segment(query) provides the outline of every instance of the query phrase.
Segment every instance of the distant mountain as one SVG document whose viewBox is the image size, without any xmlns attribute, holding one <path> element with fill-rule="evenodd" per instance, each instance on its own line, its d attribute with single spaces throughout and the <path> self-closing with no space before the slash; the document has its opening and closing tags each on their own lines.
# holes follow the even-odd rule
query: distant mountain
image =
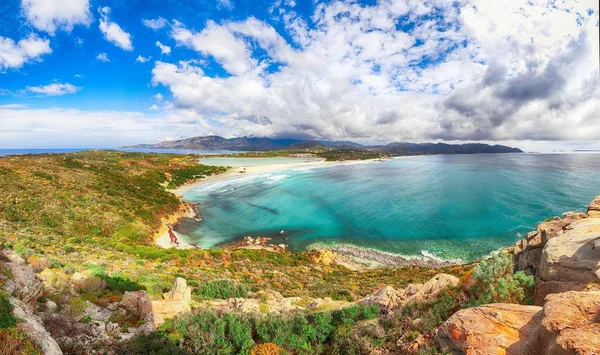
<svg viewBox="0 0 600 355">
<path fill-rule="evenodd" d="M 435 143 L 392 143 L 380 148 L 382 152 L 391 155 L 412 155 L 435 154 L 470 154 L 493 153 L 522 153 L 522 150 L 515 148 L 499 145 L 492 145 L 477 143 L 457 144 Z"/>
<path fill-rule="evenodd" d="M 377 151 L 389 155 L 455 154 L 498 153 L 521 153 L 521 149 L 498 145 L 493 145 L 475 143 L 465 144 L 423 143 L 393 143 L 383 146 L 366 146 L 350 141 L 332 141 L 314 140 L 280 139 L 245 137 L 227 139 L 219 136 L 204 136 L 172 141 L 166 141 L 155 144 L 142 144 L 123 147 L 124 148 L 157 149 L 182 149 L 207 150 L 254 151 L 266 151 L 286 149 L 293 150 L 305 150 L 309 149 L 320 150 L 345 150 L 350 149 L 354 150 Z"/>
</svg>

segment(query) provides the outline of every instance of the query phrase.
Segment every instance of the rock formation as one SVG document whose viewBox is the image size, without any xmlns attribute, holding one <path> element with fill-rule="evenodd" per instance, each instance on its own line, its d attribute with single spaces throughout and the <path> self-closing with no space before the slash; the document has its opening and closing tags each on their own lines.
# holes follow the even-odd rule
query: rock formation
<svg viewBox="0 0 600 355">
<path fill-rule="evenodd" d="M 440 273 L 435 276 L 424 284 L 411 284 L 402 290 L 397 290 L 390 286 L 386 286 L 360 300 L 358 304 L 373 305 L 377 305 L 382 309 L 388 311 L 395 309 L 393 308 L 401 307 L 411 302 L 421 302 L 430 300 L 439 294 L 440 291 L 447 287 L 459 285 L 459 279 L 452 275 Z"/>
<path fill-rule="evenodd" d="M 597 354 L 600 349 L 600 291 L 577 292 L 573 291 L 549 295 L 543 307 L 512 304 L 492 304 L 460 310 L 452 316 L 437 330 L 436 339 L 442 349 L 465 354 L 512 354 L 516 355 L 531 354 Z"/>
<path fill-rule="evenodd" d="M 464 309 L 457 312 L 438 328 L 436 339 L 439 345 L 445 350 L 450 350 L 456 353 L 473 354 L 512 354 L 517 355 L 533 354 L 537 346 L 537 335 L 540 329 L 541 307 L 533 306 L 525 306 L 513 304 L 491 304 L 483 306 Z"/>
<path fill-rule="evenodd" d="M 575 212 L 565 213 L 562 218 L 556 218 L 539 224 L 536 231 L 528 233 L 526 238 L 518 242 L 515 248 L 515 269 L 535 276 L 536 286 L 534 300 L 536 305 L 542 305 L 547 294 L 569 291 L 580 291 L 596 287 L 600 282 L 600 196 L 595 198 L 589 206 L 587 214 Z"/>
</svg>

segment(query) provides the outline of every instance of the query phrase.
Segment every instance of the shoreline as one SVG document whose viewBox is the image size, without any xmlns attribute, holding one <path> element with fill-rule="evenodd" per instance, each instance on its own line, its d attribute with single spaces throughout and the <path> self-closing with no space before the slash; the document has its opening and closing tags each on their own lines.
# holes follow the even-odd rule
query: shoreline
<svg viewBox="0 0 600 355">
<path fill-rule="evenodd" d="M 195 209 L 195 205 L 184 200 L 183 194 L 192 189 L 260 174 L 279 171 L 317 168 L 324 167 L 382 162 L 390 159 L 376 159 L 326 162 L 325 160 L 248 166 L 229 167 L 225 172 L 208 176 L 183 185 L 170 191 L 175 194 L 182 204 L 182 208 L 163 222 L 160 231 L 155 235 L 154 244 L 163 248 L 191 249 L 200 247 L 184 241 L 185 236 L 175 231 L 177 225 L 184 219 L 196 219 L 201 218 Z M 359 270 L 392 267 L 402 267 L 417 266 L 433 268 L 439 268 L 469 263 L 459 259 L 445 260 L 426 255 L 418 256 L 410 256 L 392 253 L 370 248 L 343 243 L 337 244 L 323 244 L 317 243 L 308 246 L 305 252 L 331 252 L 336 263 L 353 270 Z M 228 243 L 225 249 L 245 248 L 269 250 L 275 252 L 283 252 L 288 250 L 286 245 L 269 243 L 271 238 L 259 236 L 255 238 L 249 237 Z"/>
<path fill-rule="evenodd" d="M 309 161 L 289 163 L 280 163 L 250 166 L 229 167 L 225 172 L 204 177 L 185 184 L 175 189 L 170 190 L 181 202 L 180 210 L 162 220 L 160 230 L 153 236 L 153 244 L 166 249 L 171 248 L 185 249 L 198 248 L 196 245 L 183 241 L 186 237 L 175 231 L 177 225 L 184 219 L 193 219 L 200 218 L 199 214 L 194 210 L 194 205 L 184 200 L 183 194 L 188 191 L 203 186 L 265 173 L 286 170 L 307 169 L 332 166 L 362 164 L 387 161 L 379 158 L 375 159 L 344 161 L 336 161 L 328 162 L 324 159 L 317 161 Z M 201 159 L 211 159 L 209 157 Z"/>
</svg>

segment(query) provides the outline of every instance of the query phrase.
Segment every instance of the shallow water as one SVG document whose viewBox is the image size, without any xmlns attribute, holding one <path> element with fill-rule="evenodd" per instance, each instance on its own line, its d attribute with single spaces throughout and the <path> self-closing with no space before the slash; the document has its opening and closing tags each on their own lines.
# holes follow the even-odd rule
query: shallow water
<svg viewBox="0 0 600 355">
<path fill-rule="evenodd" d="M 200 159 L 201 164 L 216 166 L 246 167 L 253 166 L 272 165 L 289 164 L 305 162 L 315 162 L 322 161 L 322 158 L 306 157 L 284 157 L 262 158 L 243 158 L 221 157 L 217 157 L 213 158 Z"/>
<path fill-rule="evenodd" d="M 502 247 L 513 245 L 527 231 L 534 229 L 536 223 L 550 216 L 573 210 L 584 210 L 593 197 L 600 194 L 600 154 L 491 154 L 487 155 L 443 155 L 399 158 L 383 162 L 355 163 L 306 169 L 280 171 L 211 184 L 187 191 L 184 196 L 187 201 L 198 202 L 203 222 L 186 222 L 179 229 L 201 247 L 210 247 L 244 236 L 269 235 L 274 237 L 274 241 L 288 244 L 292 250 L 301 250 L 313 243 L 347 243 L 407 255 L 431 254 L 439 258 L 471 260 Z"/>
</svg>

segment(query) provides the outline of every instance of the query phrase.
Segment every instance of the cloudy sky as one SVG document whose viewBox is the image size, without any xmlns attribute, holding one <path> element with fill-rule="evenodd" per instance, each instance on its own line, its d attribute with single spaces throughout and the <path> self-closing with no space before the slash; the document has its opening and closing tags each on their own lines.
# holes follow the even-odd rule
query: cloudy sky
<svg viewBox="0 0 600 355">
<path fill-rule="evenodd" d="M 342 1 L 290 0 L 0 0 L 0 148 L 51 147 L 110 147 L 200 135 L 289 137 L 346 140 L 377 144 L 395 141 L 473 141 L 505 143 L 536 151 L 567 148 L 600 148 L 599 8 L 597 0 L 563 1 L 416 0 Z"/>
</svg>

